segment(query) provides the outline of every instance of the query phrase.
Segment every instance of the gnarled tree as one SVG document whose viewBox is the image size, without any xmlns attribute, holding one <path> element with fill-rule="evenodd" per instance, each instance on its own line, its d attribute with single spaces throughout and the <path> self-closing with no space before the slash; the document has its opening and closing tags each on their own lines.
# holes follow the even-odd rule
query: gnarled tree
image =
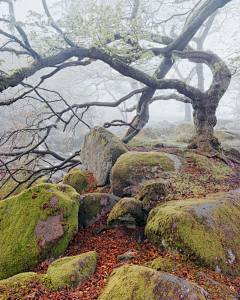
<svg viewBox="0 0 240 300">
<path fill-rule="evenodd" d="M 15 12 L 16 3 L 11 0 L 0 0 L 0 5 L 6 12 L 6 16 L 0 18 L 0 32 L 1 38 L 0 53 L 8 53 L 29 59 L 20 61 L 26 65 L 14 70 L 9 74 L 5 69 L 0 72 L 0 92 L 2 96 L 0 102 L 1 107 L 27 102 L 38 102 L 40 107 L 47 107 L 48 111 L 40 114 L 23 128 L 6 132 L 1 140 L 1 145 L 8 149 L 2 152 L 1 167 L 4 171 L 2 179 L 6 178 L 6 174 L 19 183 L 35 179 L 46 174 L 50 175 L 57 170 L 80 162 L 74 158 L 80 153 L 78 152 L 68 158 L 58 157 L 47 146 L 47 140 L 51 131 L 61 123 L 64 129 L 73 122 L 77 123 L 81 122 L 88 126 L 87 121 L 84 117 L 86 111 L 91 107 L 97 106 L 108 107 L 116 107 L 133 96 L 139 94 L 140 96 L 136 106 L 136 115 L 131 122 L 107 122 L 106 127 L 113 125 L 130 126 L 122 139 L 125 144 L 138 133 L 149 120 L 149 105 L 156 100 L 175 99 L 182 102 L 191 104 L 194 111 L 195 134 L 189 146 L 191 148 L 199 148 L 204 151 L 219 150 L 220 144 L 213 134 L 213 129 L 216 124 L 216 110 L 220 100 L 227 89 L 231 78 L 231 74 L 225 62 L 214 53 L 203 51 L 202 48 L 194 49 L 191 44 L 201 29 L 202 36 L 208 34 L 209 23 L 213 23 L 217 11 L 227 5 L 232 0 L 214 0 L 194 1 L 190 0 L 165 2 L 166 1 L 152 1 L 149 5 L 140 0 L 124 1 L 98 2 L 70 0 L 57 2 L 53 8 L 49 9 L 47 0 L 41 0 L 44 14 L 31 13 L 26 23 L 16 21 Z M 127 94 L 117 101 L 111 102 L 89 101 L 82 103 L 71 103 L 56 91 L 52 91 L 44 86 L 45 82 L 59 72 L 63 72 L 68 68 L 78 68 L 76 72 L 82 72 L 97 61 L 104 63 L 119 74 L 138 82 L 142 87 Z M 188 84 L 182 79 L 164 79 L 178 59 L 187 59 L 198 64 L 206 64 L 212 72 L 212 83 L 206 91 Z M 22 180 L 18 179 L 12 166 L 17 161 L 22 161 L 28 156 L 26 165 L 30 165 L 48 153 L 63 161 L 58 166 L 40 167 Z M 29 84 L 26 80 L 40 71 L 45 71 L 36 84 Z M 157 90 L 176 90 L 176 94 L 156 95 Z M 25 131 L 25 142 L 16 146 L 15 140 Z M 7 97 L 7 91 L 16 88 L 15 94 Z M 45 143 L 47 150 L 39 150 L 38 146 Z M 166 33 L 168 22 L 172 32 Z M 146 64 L 151 66 L 151 70 L 146 69 Z M 54 8 L 59 8 L 54 15 Z M 56 104 L 62 102 L 64 107 Z M 166 15 L 161 16 L 164 10 Z"/>
</svg>

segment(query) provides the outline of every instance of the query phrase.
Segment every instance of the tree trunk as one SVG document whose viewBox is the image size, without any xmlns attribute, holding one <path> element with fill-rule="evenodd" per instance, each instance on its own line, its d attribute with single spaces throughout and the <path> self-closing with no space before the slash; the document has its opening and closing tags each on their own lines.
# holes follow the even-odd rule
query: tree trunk
<svg viewBox="0 0 240 300">
<path fill-rule="evenodd" d="M 199 150 L 209 152 L 213 149 L 218 151 L 221 149 L 221 145 L 217 138 L 214 135 L 214 128 L 217 122 L 216 114 L 216 110 L 218 106 L 219 100 L 215 98 L 215 101 L 210 101 L 206 95 L 201 101 L 197 101 L 197 103 L 193 105 L 194 112 L 193 113 L 195 132 L 193 137 L 188 148 L 190 149 L 194 149 L 198 148 Z"/>
</svg>

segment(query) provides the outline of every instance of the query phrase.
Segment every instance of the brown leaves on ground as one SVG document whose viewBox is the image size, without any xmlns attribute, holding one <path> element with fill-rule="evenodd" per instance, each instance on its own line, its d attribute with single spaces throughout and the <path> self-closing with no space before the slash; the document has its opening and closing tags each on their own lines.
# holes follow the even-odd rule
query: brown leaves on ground
<svg viewBox="0 0 240 300">
<path fill-rule="evenodd" d="M 93 236 L 93 232 L 100 226 L 106 225 L 107 215 L 87 229 L 80 230 L 71 242 L 64 256 L 72 256 L 91 251 L 97 251 L 99 255 L 98 262 L 95 274 L 80 288 L 74 289 L 70 287 L 63 291 L 53 292 L 42 286 L 37 282 L 30 282 L 27 287 L 19 287 L 18 291 L 13 291 L 9 293 L 8 299 L 90 299 L 97 299 L 102 292 L 113 269 L 122 265 L 117 259 L 118 256 L 130 250 L 137 250 L 137 255 L 131 260 L 131 264 L 137 264 L 142 265 L 150 262 L 154 259 L 160 257 L 169 259 L 174 267 L 161 270 L 195 283 L 199 285 L 209 292 L 210 296 L 209 299 L 222 300 L 228 299 L 225 293 L 228 288 L 240 296 L 240 277 L 234 278 L 228 275 L 223 275 L 203 267 L 195 264 L 184 257 L 177 254 L 175 256 L 160 252 L 153 248 L 143 236 L 143 228 L 137 230 L 120 228 L 114 228 L 101 232 L 98 236 Z M 239 165 L 234 165 L 233 171 L 233 175 L 223 177 L 212 175 L 205 175 L 197 171 L 192 161 L 187 160 L 187 164 L 182 171 L 179 172 L 178 177 L 172 177 L 172 183 L 169 191 L 169 195 L 164 201 L 206 196 L 206 194 L 238 188 L 240 185 L 240 169 Z M 99 191 L 96 181 L 91 172 L 84 172 L 87 179 L 88 185 L 84 192 L 87 193 Z M 45 263 L 41 263 L 36 267 L 35 271 L 39 273 L 46 273 L 48 267 Z M 140 147 L 131 150 L 146 151 L 144 147 Z M 100 191 L 109 192 L 109 186 L 108 186 Z M 158 202 L 152 202 L 151 207 L 155 206 Z M 156 149 L 148 149 L 148 151 Z"/>
</svg>

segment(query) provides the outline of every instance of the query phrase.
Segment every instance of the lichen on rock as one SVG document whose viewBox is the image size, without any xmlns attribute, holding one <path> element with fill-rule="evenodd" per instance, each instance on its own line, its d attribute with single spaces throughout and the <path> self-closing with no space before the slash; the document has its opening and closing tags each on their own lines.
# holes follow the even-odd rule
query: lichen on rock
<svg viewBox="0 0 240 300">
<path fill-rule="evenodd" d="M 102 193 L 89 193 L 91 194 L 86 194 L 81 196 L 79 203 L 80 204 L 79 209 L 78 219 L 79 221 L 79 229 L 84 228 L 86 228 L 97 221 L 110 210 L 114 207 L 114 205 L 121 199 L 118 197 L 110 194 Z"/>
<path fill-rule="evenodd" d="M 133 151 L 124 154 L 120 156 L 111 171 L 110 176 L 111 190 L 113 194 L 122 197 L 124 194 L 123 190 L 127 187 L 135 184 L 142 183 L 147 180 L 158 177 L 161 177 L 161 173 L 165 171 L 174 171 L 174 164 L 173 160 L 166 155 L 159 152 L 139 152 Z"/>
<path fill-rule="evenodd" d="M 109 182 L 109 174 L 112 167 L 115 163 L 118 157 L 123 154 L 127 152 L 127 148 L 116 136 L 106 129 L 100 126 L 96 126 L 87 133 L 85 137 L 84 143 L 81 150 L 81 160 L 84 165 L 87 169 L 91 171 L 96 179 L 98 186 L 103 186 Z"/>
<path fill-rule="evenodd" d="M 24 271 L 30 270 L 38 264 L 48 258 L 54 257 L 56 258 L 63 254 L 67 247 L 73 235 L 77 232 L 78 220 L 79 195 L 72 187 L 64 185 L 46 184 L 41 184 L 24 191 L 16 196 L 10 197 L 0 202 L 0 279 L 4 279 Z"/>
<path fill-rule="evenodd" d="M 217 271 L 230 274 L 233 276 L 239 276 L 240 270 L 240 190 L 222 193 L 218 193 L 202 198 L 168 202 L 160 205 L 155 208 L 150 212 L 145 230 L 146 235 L 152 245 L 157 248 L 172 253 L 178 252 L 187 255 L 190 259 L 210 267 Z"/>
<path fill-rule="evenodd" d="M 117 300 L 140 299 L 157 300 L 162 299 L 175 300 L 179 299 L 192 300 L 205 300 L 209 294 L 205 290 L 197 285 L 185 280 L 169 274 L 153 270 L 153 269 L 142 266 L 134 265 L 125 265 L 114 270 L 110 277 L 107 285 L 99 300 Z"/>
<path fill-rule="evenodd" d="M 83 283 L 89 279 L 94 273 L 96 268 L 98 256 L 97 252 L 93 251 L 85 253 L 75 256 L 71 256 L 62 258 L 55 261 L 49 266 L 47 273 L 51 279 L 51 283 L 54 289 L 62 289 L 68 286 L 81 287 Z"/>
<path fill-rule="evenodd" d="M 87 181 L 85 176 L 82 170 L 78 169 L 79 168 L 74 168 L 65 175 L 63 179 L 63 184 L 66 184 L 71 186 L 80 194 L 85 189 L 87 185 Z"/>
</svg>

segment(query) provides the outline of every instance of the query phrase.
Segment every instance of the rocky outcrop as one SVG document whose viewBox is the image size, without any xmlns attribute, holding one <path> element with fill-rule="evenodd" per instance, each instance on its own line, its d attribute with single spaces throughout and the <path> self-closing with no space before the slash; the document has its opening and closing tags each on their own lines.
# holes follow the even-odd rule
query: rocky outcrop
<svg viewBox="0 0 240 300">
<path fill-rule="evenodd" d="M 62 258 L 53 262 L 49 267 L 47 273 L 50 277 L 51 283 L 54 289 L 62 289 L 68 286 L 81 287 L 83 283 L 89 279 L 94 273 L 96 268 L 98 255 L 94 250 L 90 252 L 84 253 L 80 255 L 67 257 Z"/>
<path fill-rule="evenodd" d="M 10 197 L 0 202 L 0 266 L 0 279 L 7 278 L 18 273 L 33 269 L 38 263 L 52 257 L 56 258 L 63 254 L 67 247 L 73 235 L 77 232 L 78 220 L 79 195 L 71 186 L 48 184 L 42 184 L 26 190 L 16 196 Z"/>
<path fill-rule="evenodd" d="M 79 224 L 79 229 L 84 228 L 86 228 L 97 221 L 104 215 L 111 210 L 120 199 L 119 197 L 110 194 L 102 193 L 89 193 L 91 194 L 82 195 L 79 202 L 80 206 L 79 207 L 79 212 L 78 216 Z"/>
<path fill-rule="evenodd" d="M 123 198 L 117 203 L 111 211 L 108 217 L 107 224 L 110 225 L 118 227 L 122 227 L 122 226 L 130 228 L 134 228 L 144 226 L 146 223 L 148 212 L 148 204 L 134 198 Z"/>
<path fill-rule="evenodd" d="M 124 188 L 136 184 L 143 183 L 148 180 L 153 178 L 160 177 L 164 171 L 174 171 L 174 161 L 166 155 L 159 152 L 137 152 L 133 151 L 121 155 L 113 167 L 110 174 L 111 192 L 115 195 L 120 197 L 124 196 Z"/>
<path fill-rule="evenodd" d="M 96 179 L 98 186 L 102 186 L 109 182 L 109 174 L 112 167 L 115 163 L 118 157 L 127 151 L 125 146 L 116 136 L 106 129 L 102 127 L 97 126 L 91 130 L 86 134 L 83 146 L 81 150 L 81 160 L 84 165 L 87 169 L 91 171 Z"/>
<path fill-rule="evenodd" d="M 190 282 L 169 274 L 156 271 L 150 268 L 134 265 L 125 265 L 114 270 L 110 277 L 107 285 L 103 293 L 98 300 L 119 300 L 138 299 L 159 300 L 157 299 L 179 300 L 183 299 L 188 300 L 203 300 L 207 299 L 208 293 L 202 288 L 197 285 Z"/>
<path fill-rule="evenodd" d="M 66 184 L 71 186 L 80 194 L 85 189 L 87 185 L 87 181 L 85 176 L 82 170 L 78 169 L 79 168 L 74 168 L 65 175 L 63 179 L 63 184 Z"/>
<path fill-rule="evenodd" d="M 230 274 L 233 276 L 240 276 L 240 189 L 237 190 L 223 193 L 212 194 L 202 198 L 167 202 L 158 206 L 151 211 L 148 218 L 145 233 L 151 244 L 156 248 L 173 253 L 177 252 L 182 253 L 188 256 L 192 259 L 212 268 L 216 271 Z"/>
</svg>

